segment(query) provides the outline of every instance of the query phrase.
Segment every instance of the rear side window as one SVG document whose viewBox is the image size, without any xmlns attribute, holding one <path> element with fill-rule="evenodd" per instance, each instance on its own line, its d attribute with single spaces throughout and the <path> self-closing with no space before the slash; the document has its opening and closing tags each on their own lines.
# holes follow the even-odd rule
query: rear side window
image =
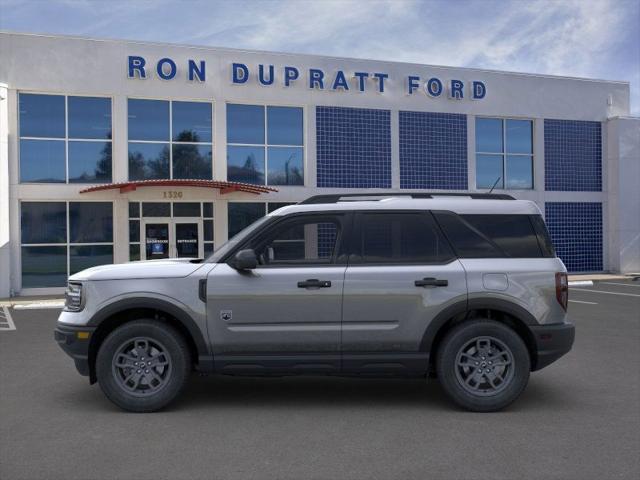
<svg viewBox="0 0 640 480">
<path fill-rule="evenodd" d="M 531 215 L 530 218 L 538 238 L 538 242 L 541 250 L 544 257 L 555 257 L 555 250 L 544 221 L 540 215 Z"/>
<path fill-rule="evenodd" d="M 431 215 L 423 212 L 411 213 L 403 213 L 360 213 L 358 235 L 359 241 L 360 263 L 371 264 L 436 264 L 445 263 L 454 259 L 453 253 L 445 238 L 441 234 Z"/>
</svg>

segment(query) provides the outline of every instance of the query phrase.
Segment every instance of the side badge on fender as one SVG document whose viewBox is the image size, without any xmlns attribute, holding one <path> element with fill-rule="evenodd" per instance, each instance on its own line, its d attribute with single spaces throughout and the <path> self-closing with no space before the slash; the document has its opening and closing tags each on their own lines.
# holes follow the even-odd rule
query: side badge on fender
<svg viewBox="0 0 640 480">
<path fill-rule="evenodd" d="M 230 321 L 232 318 L 232 310 L 221 310 L 220 313 L 220 319 L 224 321 Z"/>
</svg>

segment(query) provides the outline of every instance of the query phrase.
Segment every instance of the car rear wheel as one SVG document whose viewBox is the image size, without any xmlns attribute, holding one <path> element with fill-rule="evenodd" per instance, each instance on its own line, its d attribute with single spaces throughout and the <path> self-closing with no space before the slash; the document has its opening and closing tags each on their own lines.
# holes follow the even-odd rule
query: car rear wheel
<svg viewBox="0 0 640 480">
<path fill-rule="evenodd" d="M 155 320 L 136 320 L 119 327 L 109 334 L 100 347 L 96 361 L 96 373 L 99 384 L 104 393 L 113 403 L 126 410 L 134 412 L 149 412 L 161 409 L 174 400 L 186 384 L 191 368 L 188 346 L 180 333 L 169 325 Z"/>
<path fill-rule="evenodd" d="M 530 357 L 526 346 L 517 333 L 509 327 L 496 321 L 481 319 L 476 319 L 463 322 L 452 329 L 444 338 L 438 350 L 436 365 L 438 377 L 446 393 L 455 403 L 468 410 L 481 412 L 496 411 L 504 408 L 517 399 L 527 385 L 530 371 Z"/>
</svg>

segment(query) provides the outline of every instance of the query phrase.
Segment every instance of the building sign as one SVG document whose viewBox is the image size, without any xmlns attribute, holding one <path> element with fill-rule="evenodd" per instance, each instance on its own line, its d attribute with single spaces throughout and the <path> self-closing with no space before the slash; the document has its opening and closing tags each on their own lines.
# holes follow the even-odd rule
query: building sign
<svg viewBox="0 0 640 480">
<path fill-rule="evenodd" d="M 302 85 L 310 89 L 349 92 L 370 92 L 385 93 L 387 82 L 390 78 L 389 73 L 373 71 L 368 72 L 339 70 L 330 72 L 319 68 L 300 69 L 294 66 L 275 67 L 271 64 L 261 64 L 250 66 L 244 63 L 232 62 L 229 66 L 229 79 L 233 85 L 247 85 L 253 78 L 260 85 L 267 87 L 276 85 L 288 88 L 295 85 Z M 476 100 L 484 99 L 487 92 L 486 86 L 481 80 L 465 81 L 458 79 L 446 79 L 433 76 L 422 77 L 415 75 L 407 75 L 402 80 L 405 93 L 410 96 L 418 94 L 422 94 L 431 98 L 446 97 L 457 100 L 469 99 Z M 128 56 L 128 79 L 144 79 L 154 76 L 163 80 L 174 80 L 182 67 L 186 72 L 187 81 L 206 82 L 206 62 L 202 60 L 197 61 L 189 59 L 185 66 L 179 67 L 173 59 L 167 57 L 159 59 L 155 64 L 149 64 L 145 58 L 140 56 Z"/>
</svg>

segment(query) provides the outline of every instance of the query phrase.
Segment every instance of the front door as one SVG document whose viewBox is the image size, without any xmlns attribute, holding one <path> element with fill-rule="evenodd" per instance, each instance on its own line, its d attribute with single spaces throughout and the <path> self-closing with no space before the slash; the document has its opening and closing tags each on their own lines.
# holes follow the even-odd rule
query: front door
<svg viewBox="0 0 640 480">
<path fill-rule="evenodd" d="M 347 215 L 306 214 L 277 221 L 267 231 L 238 248 L 253 248 L 260 262 L 255 270 L 238 271 L 227 264 L 219 264 L 210 272 L 207 283 L 207 312 L 210 340 L 213 346 L 217 370 L 225 372 L 276 372 L 280 371 L 335 372 L 340 369 L 340 348 L 342 293 L 346 267 L 344 257 L 339 254 Z"/>
<path fill-rule="evenodd" d="M 181 218 L 177 219 L 165 218 L 144 219 L 142 228 L 145 260 L 149 260 L 169 258 L 204 258 L 202 218 Z"/>
</svg>

